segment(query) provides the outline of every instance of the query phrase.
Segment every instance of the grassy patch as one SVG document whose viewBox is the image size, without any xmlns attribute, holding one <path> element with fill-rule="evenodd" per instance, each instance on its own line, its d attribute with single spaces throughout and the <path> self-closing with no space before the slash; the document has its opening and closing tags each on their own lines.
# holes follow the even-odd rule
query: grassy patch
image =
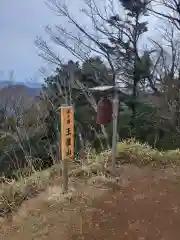
<svg viewBox="0 0 180 240">
<path fill-rule="evenodd" d="M 46 189 L 47 187 L 51 182 L 54 178 L 54 177 L 58 175 L 60 171 L 60 165 L 56 165 L 51 168 L 40 172 L 36 172 L 29 177 L 25 178 L 20 178 L 19 181 L 13 181 L 7 184 L 8 183 L 1 183 L 0 190 L 0 215 L 1 217 L 5 216 L 9 213 L 16 210 L 21 204 L 23 201 L 28 199 L 36 195 L 40 192 Z"/>
<path fill-rule="evenodd" d="M 131 163 L 141 167 L 145 165 L 150 165 L 149 164 L 154 166 L 159 165 L 180 165 L 180 149 L 165 151 L 159 151 L 155 149 L 152 149 L 149 145 L 140 143 L 140 142 L 134 140 L 134 139 L 130 139 L 117 144 L 117 159 L 122 163 L 120 164 L 127 163 Z"/>
</svg>

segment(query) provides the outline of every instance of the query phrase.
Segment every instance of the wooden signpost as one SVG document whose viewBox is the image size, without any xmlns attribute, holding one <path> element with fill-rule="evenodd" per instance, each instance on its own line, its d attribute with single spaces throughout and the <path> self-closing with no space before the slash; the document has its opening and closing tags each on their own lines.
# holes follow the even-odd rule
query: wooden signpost
<svg viewBox="0 0 180 240">
<path fill-rule="evenodd" d="M 64 105 L 60 107 L 60 120 L 61 124 L 60 137 L 60 154 L 62 161 L 62 170 L 64 183 L 63 186 L 63 191 L 64 193 L 68 191 L 68 162 L 73 160 L 74 158 L 74 111 L 72 106 L 68 105 Z M 110 92 L 114 93 L 113 106 L 113 129 L 112 148 L 112 172 L 115 173 L 116 161 L 117 136 L 118 111 L 119 107 L 119 103 L 118 90 L 116 86 L 99 86 L 101 87 L 91 88 L 88 90 L 95 92 L 95 91 L 104 92 Z"/>
<path fill-rule="evenodd" d="M 65 106 L 61 106 L 60 110 L 61 128 L 60 134 L 61 132 L 60 141 L 60 154 L 62 161 L 62 170 L 64 183 L 63 186 L 63 191 L 66 192 L 68 191 L 68 161 L 70 161 L 74 159 L 74 111 L 72 106 L 64 105 Z"/>
</svg>

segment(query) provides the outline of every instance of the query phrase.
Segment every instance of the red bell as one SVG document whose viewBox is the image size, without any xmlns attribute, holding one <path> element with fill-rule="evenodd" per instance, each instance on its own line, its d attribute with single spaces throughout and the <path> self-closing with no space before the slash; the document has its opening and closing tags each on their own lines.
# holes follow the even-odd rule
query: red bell
<svg viewBox="0 0 180 240">
<path fill-rule="evenodd" d="M 99 124 L 104 125 L 108 124 L 112 121 L 113 115 L 113 105 L 111 100 L 105 97 L 106 98 L 102 98 L 98 103 L 97 110 L 97 118 L 96 123 Z"/>
</svg>

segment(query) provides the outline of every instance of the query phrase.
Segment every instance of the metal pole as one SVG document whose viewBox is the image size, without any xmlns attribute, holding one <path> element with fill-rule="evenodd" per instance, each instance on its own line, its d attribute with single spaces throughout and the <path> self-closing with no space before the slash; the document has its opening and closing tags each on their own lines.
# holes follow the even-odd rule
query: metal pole
<svg viewBox="0 0 180 240">
<path fill-rule="evenodd" d="M 112 171 L 114 175 L 116 171 L 116 157 L 117 141 L 117 133 L 118 119 L 119 103 L 119 97 L 117 89 L 115 88 L 114 92 L 113 107 L 113 128 L 112 145 Z"/>
</svg>

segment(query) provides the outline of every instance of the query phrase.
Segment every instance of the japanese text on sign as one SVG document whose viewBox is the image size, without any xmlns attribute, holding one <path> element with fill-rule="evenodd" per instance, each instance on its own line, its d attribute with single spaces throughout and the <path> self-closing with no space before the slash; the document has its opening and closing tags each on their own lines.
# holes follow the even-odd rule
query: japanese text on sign
<svg viewBox="0 0 180 240">
<path fill-rule="evenodd" d="M 62 160 L 63 160 L 75 157 L 74 156 L 74 114 L 72 106 L 68 106 L 66 107 L 62 107 L 61 110 L 61 152 Z"/>
</svg>

